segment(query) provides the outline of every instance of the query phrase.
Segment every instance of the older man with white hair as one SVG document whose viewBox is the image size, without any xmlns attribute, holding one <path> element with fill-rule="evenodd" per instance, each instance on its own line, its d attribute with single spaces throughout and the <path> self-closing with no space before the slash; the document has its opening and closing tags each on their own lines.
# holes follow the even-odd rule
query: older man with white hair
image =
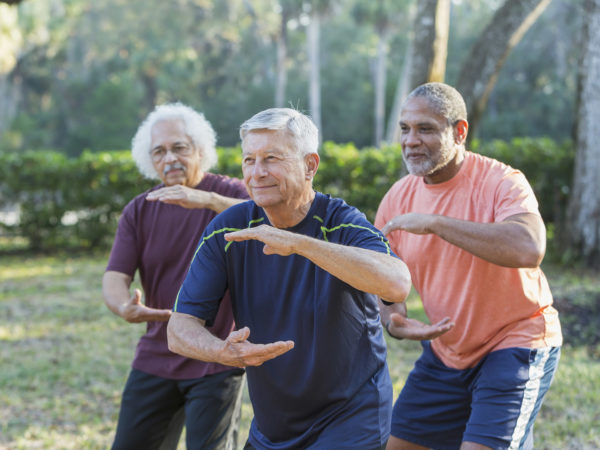
<svg viewBox="0 0 600 450">
<path fill-rule="evenodd" d="M 180 103 L 158 106 L 140 126 L 132 142 L 132 154 L 141 173 L 148 178 L 159 178 L 162 183 L 134 198 L 123 210 L 102 285 L 105 303 L 112 312 L 131 323 L 147 322 L 147 330 L 138 343 L 130 374 L 123 395 L 113 449 L 157 449 L 176 448 L 185 421 L 187 449 L 233 449 L 237 435 L 236 424 L 239 419 L 243 370 L 215 363 L 208 363 L 186 358 L 170 352 L 167 346 L 166 328 L 178 289 L 182 282 L 199 240 L 206 226 L 218 213 L 248 197 L 242 181 L 207 172 L 217 161 L 215 132 L 203 115 Z M 234 326 L 228 294 L 223 293 L 220 299 L 222 307 L 211 328 L 215 335 L 226 338 Z M 137 270 L 146 297 L 143 303 L 140 289 L 130 292 L 130 285 Z"/>
<path fill-rule="evenodd" d="M 246 449 L 379 449 L 385 446 L 390 430 L 392 387 L 386 363 L 386 348 L 379 319 L 377 296 L 392 302 L 403 302 L 410 289 L 410 277 L 406 265 L 392 254 L 385 238 L 360 212 L 343 201 L 315 191 L 311 185 L 319 164 L 317 129 L 309 118 L 292 109 L 280 108 L 260 112 L 241 126 L 243 180 L 253 201 L 232 207 L 215 218 L 207 228 L 179 293 L 168 327 L 170 349 L 186 356 L 206 361 L 247 368 L 248 386 L 254 414 Z M 219 299 L 228 287 L 231 293 L 232 305 L 238 329 L 224 339 L 208 330 L 223 309 Z"/>
</svg>

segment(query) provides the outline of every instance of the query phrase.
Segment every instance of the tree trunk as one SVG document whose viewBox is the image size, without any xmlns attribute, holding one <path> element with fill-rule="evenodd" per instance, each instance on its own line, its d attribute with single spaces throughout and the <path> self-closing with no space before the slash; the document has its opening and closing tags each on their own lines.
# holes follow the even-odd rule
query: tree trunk
<svg viewBox="0 0 600 450">
<path fill-rule="evenodd" d="M 439 81 L 444 81 L 446 64 L 450 9 L 450 0 L 421 0 L 418 4 L 414 29 L 414 39 L 412 55 L 412 64 L 410 78 L 410 90 L 426 82 Z"/>
<path fill-rule="evenodd" d="M 156 101 L 158 94 L 157 77 L 156 71 L 152 65 L 148 65 L 148 66 L 144 68 L 140 74 L 140 78 L 143 86 L 144 86 L 144 109 L 147 111 L 152 111 L 156 105 Z"/>
<path fill-rule="evenodd" d="M 319 12 L 314 9 L 311 13 L 310 21 L 307 27 L 307 49 L 309 64 L 309 109 L 311 116 L 319 131 L 319 142 L 322 142 L 321 103 L 320 80 L 320 17 Z"/>
<path fill-rule="evenodd" d="M 0 73 L 0 135 L 2 135 L 9 127 L 17 114 L 21 96 L 21 77 L 14 73 L 4 74 Z"/>
<path fill-rule="evenodd" d="M 17 114 L 21 96 L 22 76 L 21 78 L 19 63 L 23 57 L 22 40 L 22 36 L 19 26 L 17 8 L 0 5 L 0 42 L 0 135 L 8 129 Z"/>
<path fill-rule="evenodd" d="M 412 50 L 413 40 L 411 39 L 405 50 L 405 55 L 403 61 L 402 71 L 398 79 L 394 98 L 394 102 L 390 114 L 387 127 L 386 140 L 389 143 L 399 143 L 399 120 L 401 107 L 404 100 L 409 92 L 409 77 L 412 64 Z"/>
<path fill-rule="evenodd" d="M 600 115 L 600 64 L 600 0 L 585 0 L 585 20 L 582 45 L 582 53 L 579 65 L 578 103 L 576 141 L 577 145 L 573 187 L 569 208 L 571 244 L 583 254 L 590 266 L 600 268 L 600 191 L 597 186 L 600 169 L 600 123 L 598 119 Z"/>
<path fill-rule="evenodd" d="M 388 39 L 389 33 L 384 30 L 379 30 L 378 35 L 377 54 L 375 68 L 375 81 L 374 85 L 375 95 L 374 118 L 374 124 L 375 134 L 374 145 L 379 148 L 384 138 L 385 118 L 385 104 L 386 82 L 386 70 Z"/>
<path fill-rule="evenodd" d="M 283 107 L 285 102 L 285 94 L 287 82 L 287 70 L 286 66 L 287 58 L 287 27 L 288 15 L 286 9 L 282 8 L 280 19 L 281 20 L 279 33 L 276 40 L 277 52 L 277 68 L 275 98 L 275 107 Z"/>
<path fill-rule="evenodd" d="M 461 69 L 456 87 L 464 97 L 469 115 L 469 138 L 474 137 L 476 129 L 486 105 L 489 96 L 495 84 L 501 68 L 510 52 L 522 38 L 525 33 L 549 4 L 551 0 L 507 0 L 495 13 L 491 21 L 473 46 Z"/>
</svg>

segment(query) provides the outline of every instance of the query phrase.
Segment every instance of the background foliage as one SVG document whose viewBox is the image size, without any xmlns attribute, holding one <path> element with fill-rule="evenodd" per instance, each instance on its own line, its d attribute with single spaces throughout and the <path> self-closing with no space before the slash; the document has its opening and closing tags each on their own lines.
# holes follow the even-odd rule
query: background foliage
<svg viewBox="0 0 600 450">
<path fill-rule="evenodd" d="M 110 245 L 121 210 L 129 200 L 158 182 L 141 178 L 128 151 L 102 152 L 98 153 L 86 152 L 77 157 L 68 158 L 64 154 L 48 151 L 30 151 L 21 153 L 0 153 L 0 210 L 15 204 L 20 205 L 20 220 L 15 224 L 0 224 L 9 235 L 24 237 L 30 249 L 47 251 L 62 248 L 101 248 Z M 315 182 L 316 189 L 343 199 L 364 212 L 372 222 L 382 196 L 399 177 L 403 170 L 400 146 L 386 146 L 380 149 L 370 147 L 359 149 L 352 144 L 335 144 L 327 141 L 321 150 L 321 162 Z M 574 149 L 569 141 L 559 144 L 547 138 L 516 138 L 509 142 L 496 140 L 485 143 L 473 142 L 473 148 L 478 152 L 494 157 L 523 171 L 532 184 L 541 207 L 541 212 L 550 230 L 560 230 L 564 220 L 565 208 L 573 171 Z M 241 177 L 241 151 L 239 147 L 222 148 L 218 149 L 219 163 L 215 171 L 235 177 Z"/>
<path fill-rule="evenodd" d="M 0 54 L 0 114 L 14 104 L 17 113 L 0 124 L 0 150 L 54 149 L 75 156 L 87 149 L 97 151 L 127 148 L 139 122 L 156 103 L 181 100 L 204 112 L 217 131 L 221 146 L 236 146 L 238 125 L 257 111 L 273 105 L 276 80 L 276 46 L 283 5 L 289 5 L 285 28 L 287 35 L 287 86 L 284 102 L 306 112 L 308 108 L 308 60 L 306 47 L 307 1 L 284 0 L 182 0 L 155 3 L 150 9 L 144 0 L 28 0 L 15 7 L 13 20 L 8 20 L 9 10 L 1 12 L 0 37 L 12 51 Z M 575 115 L 576 66 L 579 53 L 580 0 L 554 0 L 510 55 L 499 77 L 478 132 L 478 138 L 510 140 L 519 136 L 547 136 L 560 141 L 572 138 Z M 324 141 L 351 142 L 361 148 L 374 143 L 374 78 L 377 49 L 382 23 L 365 0 L 328 0 L 328 12 L 321 17 L 320 68 Z M 500 1 L 453 0 L 452 5 L 446 79 L 453 84 L 475 38 L 492 16 Z M 383 1 L 390 13 L 385 14 L 387 39 L 386 114 L 390 112 L 413 26 L 411 12 L 417 0 Z M 2 56 L 15 58 L 11 71 L 2 72 Z M 2 94 L 2 77 L 12 95 Z"/>
</svg>

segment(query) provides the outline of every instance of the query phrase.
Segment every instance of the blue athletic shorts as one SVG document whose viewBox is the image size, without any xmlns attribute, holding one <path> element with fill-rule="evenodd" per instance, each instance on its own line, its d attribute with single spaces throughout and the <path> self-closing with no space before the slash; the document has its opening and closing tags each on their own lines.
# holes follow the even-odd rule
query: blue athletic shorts
<svg viewBox="0 0 600 450">
<path fill-rule="evenodd" d="M 555 373 L 560 355 L 560 347 L 552 347 L 535 349 L 511 348 L 491 352 L 474 367 L 463 370 L 448 368 L 433 354 L 428 341 L 422 341 L 423 352 L 409 375 L 405 385 L 396 402 L 393 410 L 391 435 L 433 449 L 458 449 L 463 441 L 475 442 L 495 449 L 520 448 L 533 448 L 533 423 Z"/>
</svg>

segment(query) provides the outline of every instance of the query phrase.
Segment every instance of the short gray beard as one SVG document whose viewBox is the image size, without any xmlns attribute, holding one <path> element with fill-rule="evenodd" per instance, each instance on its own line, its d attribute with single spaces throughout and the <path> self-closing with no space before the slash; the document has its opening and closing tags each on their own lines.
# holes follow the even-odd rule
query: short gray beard
<svg viewBox="0 0 600 450">
<path fill-rule="evenodd" d="M 411 175 L 420 176 L 422 177 L 431 175 L 444 167 L 453 159 L 456 154 L 456 149 L 454 144 L 453 135 L 449 135 L 447 140 L 444 139 L 440 148 L 440 152 L 435 160 L 430 157 L 425 161 L 421 163 L 415 163 L 408 161 L 403 152 L 402 155 L 403 159 L 408 171 Z"/>
</svg>

